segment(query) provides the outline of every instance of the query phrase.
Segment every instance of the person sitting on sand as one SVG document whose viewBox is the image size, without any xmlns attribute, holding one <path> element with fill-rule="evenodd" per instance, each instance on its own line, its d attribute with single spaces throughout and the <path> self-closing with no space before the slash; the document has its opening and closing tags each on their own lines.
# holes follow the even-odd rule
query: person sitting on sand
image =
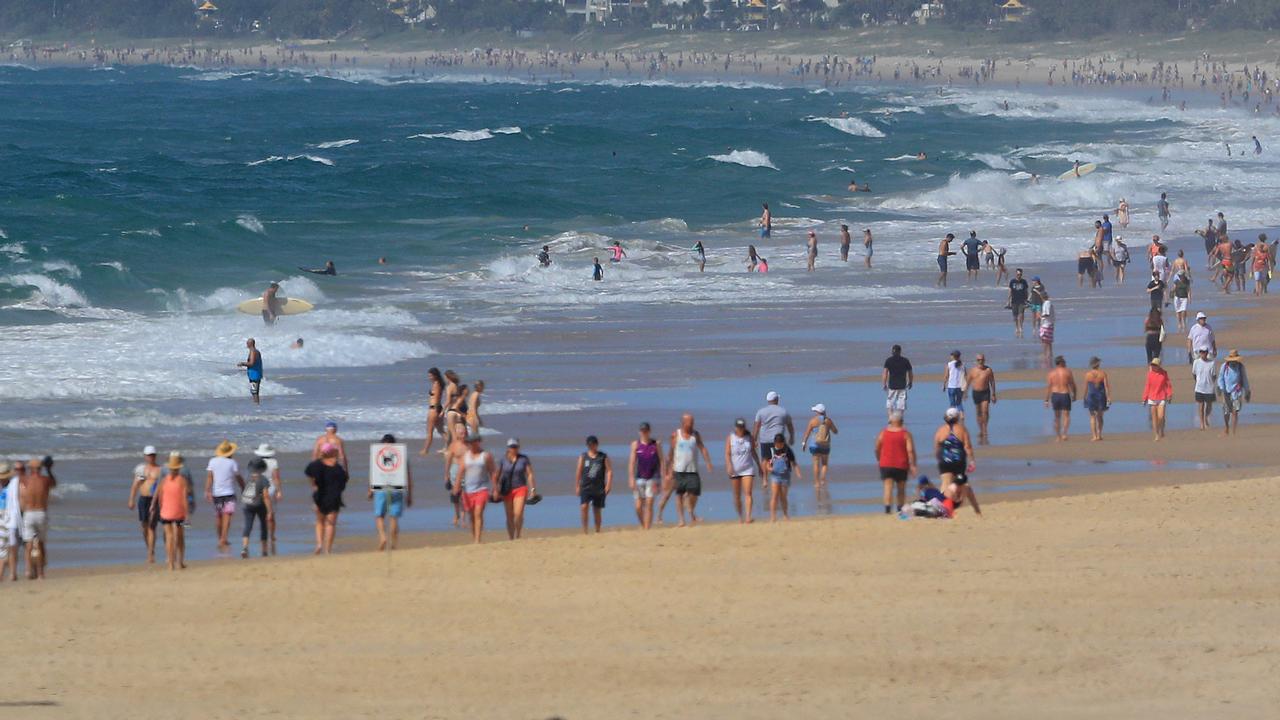
<svg viewBox="0 0 1280 720">
<path fill-rule="evenodd" d="M 917 481 L 918 494 L 915 500 L 911 503 L 910 512 L 912 516 L 930 518 L 950 518 L 953 512 L 948 508 L 946 495 L 931 483 L 927 476 L 920 476 Z M 904 513 L 908 510 L 904 508 Z"/>
</svg>

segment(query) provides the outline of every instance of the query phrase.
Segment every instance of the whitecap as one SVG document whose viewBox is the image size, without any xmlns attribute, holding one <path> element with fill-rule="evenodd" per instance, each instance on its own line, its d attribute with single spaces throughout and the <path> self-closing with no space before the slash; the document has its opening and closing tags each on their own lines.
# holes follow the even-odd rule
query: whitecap
<svg viewBox="0 0 1280 720">
<path fill-rule="evenodd" d="M 316 144 L 312 146 L 318 149 L 331 149 L 344 147 L 361 142 L 357 139 L 342 139 L 344 140 L 329 141 Z"/>
<path fill-rule="evenodd" d="M 251 214 L 242 214 L 236 218 L 236 224 L 249 231 L 259 234 L 265 234 L 265 229 L 261 221 Z"/>
<path fill-rule="evenodd" d="M 110 268 L 120 272 L 126 272 L 126 268 L 122 262 L 118 261 L 109 261 L 105 262 L 99 262 L 94 264 L 98 266 Z"/>
<path fill-rule="evenodd" d="M 747 167 L 763 167 L 778 170 L 771 160 L 768 155 L 754 150 L 734 150 L 726 154 L 706 156 L 707 158 L 718 162 L 735 164 Z"/>
<path fill-rule="evenodd" d="M 277 162 L 285 160 L 284 156 L 272 155 L 262 159 L 245 163 L 249 166 L 256 166 L 264 164 Z"/>
<path fill-rule="evenodd" d="M 461 130 L 439 133 L 422 133 L 409 136 L 409 139 L 446 139 L 464 142 L 471 142 L 491 139 L 498 135 L 520 134 L 522 130 L 518 125 L 494 129 L 484 128 L 477 130 Z"/>
<path fill-rule="evenodd" d="M 82 294 L 73 287 L 42 274 L 34 273 L 21 273 L 0 278 L 0 282 L 15 287 L 27 287 L 32 289 L 31 295 L 23 307 L 43 309 L 74 307 L 87 307 L 91 304 Z"/>
<path fill-rule="evenodd" d="M 291 155 L 287 157 L 287 160 L 291 161 L 303 159 L 328 166 L 333 166 L 335 162 L 325 157 L 307 154 L 300 154 L 298 155 Z"/>
<path fill-rule="evenodd" d="M 867 122 L 855 117 L 843 117 L 831 118 L 811 117 L 805 119 L 812 122 L 820 122 L 849 135 L 872 138 L 885 138 L 884 132 Z"/>
<path fill-rule="evenodd" d="M 60 273 L 72 279 L 77 279 L 81 277 L 81 272 L 79 268 L 70 262 L 60 260 L 42 262 L 42 268 L 45 273 Z"/>
</svg>

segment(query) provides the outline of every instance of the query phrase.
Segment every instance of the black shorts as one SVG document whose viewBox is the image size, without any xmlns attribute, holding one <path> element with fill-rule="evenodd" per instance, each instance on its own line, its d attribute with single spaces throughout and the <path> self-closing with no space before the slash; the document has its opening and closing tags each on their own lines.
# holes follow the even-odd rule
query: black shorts
<svg viewBox="0 0 1280 720">
<path fill-rule="evenodd" d="M 1051 408 L 1055 411 L 1070 411 L 1072 402 L 1070 393 L 1052 393 L 1051 398 Z"/>
<path fill-rule="evenodd" d="M 251 396 L 255 397 L 259 396 L 260 392 L 261 380 L 250 380 L 249 385 Z"/>
<path fill-rule="evenodd" d="M 938 466 L 939 475 L 946 474 L 950 474 L 954 475 L 958 484 L 964 484 L 968 481 L 965 474 L 966 468 L 965 463 L 949 463 L 939 461 Z"/>
<path fill-rule="evenodd" d="M 153 500 L 153 496 L 139 496 L 137 503 L 137 510 L 139 522 L 153 529 L 155 528 L 158 522 L 158 517 L 154 517 L 151 512 Z"/>
<path fill-rule="evenodd" d="M 1010 306 L 1013 317 L 1020 317 L 1024 315 L 1026 307 L 1026 303 L 1022 302 L 1013 302 Z"/>
<path fill-rule="evenodd" d="M 695 497 L 700 497 L 701 493 L 701 484 L 700 475 L 695 472 L 674 472 L 674 478 L 675 492 L 679 495 L 691 495 Z"/>
<path fill-rule="evenodd" d="M 1213 393 L 1205 393 L 1195 392 L 1195 401 L 1203 403 L 1213 403 L 1217 396 Z"/>
<path fill-rule="evenodd" d="M 761 460 L 771 459 L 773 454 L 773 443 L 772 440 L 767 443 L 759 443 L 759 448 Z"/>
<path fill-rule="evenodd" d="M 601 509 L 605 508 L 606 502 L 606 495 L 603 490 L 587 490 L 579 493 L 580 505 L 585 506 L 589 504 L 596 509 Z"/>
<path fill-rule="evenodd" d="M 1078 274 L 1085 274 L 1093 271 L 1094 267 L 1094 262 L 1092 258 L 1078 258 Z"/>
<path fill-rule="evenodd" d="M 979 257 L 975 255 L 976 256 L 966 256 L 966 270 L 980 270 L 980 261 Z"/>
<path fill-rule="evenodd" d="M 991 394 L 990 390 L 976 390 L 972 390 L 972 399 L 975 405 L 990 402 Z"/>
<path fill-rule="evenodd" d="M 343 508 L 343 503 L 340 497 L 322 497 L 317 493 L 313 493 L 312 497 L 314 505 L 318 511 L 325 515 L 330 514 L 337 513 Z"/>
<path fill-rule="evenodd" d="M 895 482 L 906 482 L 908 475 L 908 469 L 896 468 L 880 467 L 881 480 L 891 480 Z"/>
</svg>

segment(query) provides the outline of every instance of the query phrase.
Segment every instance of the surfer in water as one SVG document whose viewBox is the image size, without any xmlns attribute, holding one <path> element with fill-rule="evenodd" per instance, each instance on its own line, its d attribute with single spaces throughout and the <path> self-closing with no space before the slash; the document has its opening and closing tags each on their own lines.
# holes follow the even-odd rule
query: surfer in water
<svg viewBox="0 0 1280 720">
<path fill-rule="evenodd" d="M 916 160 L 922 161 L 927 159 L 927 156 L 925 152 L 921 151 L 922 152 L 918 152 L 916 156 Z"/>
<path fill-rule="evenodd" d="M 692 248 L 697 262 L 698 262 L 699 272 L 704 272 L 705 268 L 706 260 L 705 248 L 699 239 Z"/>
<path fill-rule="evenodd" d="M 1078 178 L 1082 175 L 1080 172 L 1082 164 L 1078 159 L 1074 163 L 1073 168 L 1074 176 Z"/>
<path fill-rule="evenodd" d="M 856 182 L 856 178 L 852 178 L 847 188 L 849 192 L 870 192 L 871 190 L 868 183 L 860 185 Z"/>
<path fill-rule="evenodd" d="M 1262 147 L 1258 138 L 1254 134 L 1251 138 L 1254 144 L 1254 155 L 1262 155 Z"/>
<path fill-rule="evenodd" d="M 262 317 L 265 325 L 273 325 L 281 314 L 283 309 L 283 305 L 277 297 L 280 289 L 279 283 L 272 282 L 266 291 L 262 294 Z"/>
<path fill-rule="evenodd" d="M 549 252 L 549 246 L 544 245 L 537 256 L 538 261 L 541 267 L 549 267 L 551 263 L 551 258 Z"/>
<path fill-rule="evenodd" d="M 614 263 L 619 263 L 623 258 L 627 257 L 625 250 L 621 247 L 620 241 L 615 240 L 610 248 L 612 254 L 610 261 Z"/>
<path fill-rule="evenodd" d="M 310 273 L 320 275 L 335 276 L 337 275 L 335 263 L 329 259 L 322 268 L 310 268 L 298 267 L 299 270 Z"/>
</svg>

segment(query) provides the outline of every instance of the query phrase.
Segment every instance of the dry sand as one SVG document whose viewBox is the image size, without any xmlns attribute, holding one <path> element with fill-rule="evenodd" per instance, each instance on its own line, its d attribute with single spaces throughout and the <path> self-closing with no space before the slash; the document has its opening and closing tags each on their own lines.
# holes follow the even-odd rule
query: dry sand
<svg viewBox="0 0 1280 720">
<path fill-rule="evenodd" d="M 726 525 L 433 549 L 275 561 L 225 561 L 174 573 L 156 569 L 6 586 L 8 679 L 0 693 L 0 717 L 553 717 L 982 717 L 1269 717 L 1280 663 L 1280 536 L 1275 531 L 1274 479 L 1251 479 L 992 504 L 982 520 L 964 512 L 957 521 L 900 521 L 877 516 L 749 526 Z"/>
</svg>

